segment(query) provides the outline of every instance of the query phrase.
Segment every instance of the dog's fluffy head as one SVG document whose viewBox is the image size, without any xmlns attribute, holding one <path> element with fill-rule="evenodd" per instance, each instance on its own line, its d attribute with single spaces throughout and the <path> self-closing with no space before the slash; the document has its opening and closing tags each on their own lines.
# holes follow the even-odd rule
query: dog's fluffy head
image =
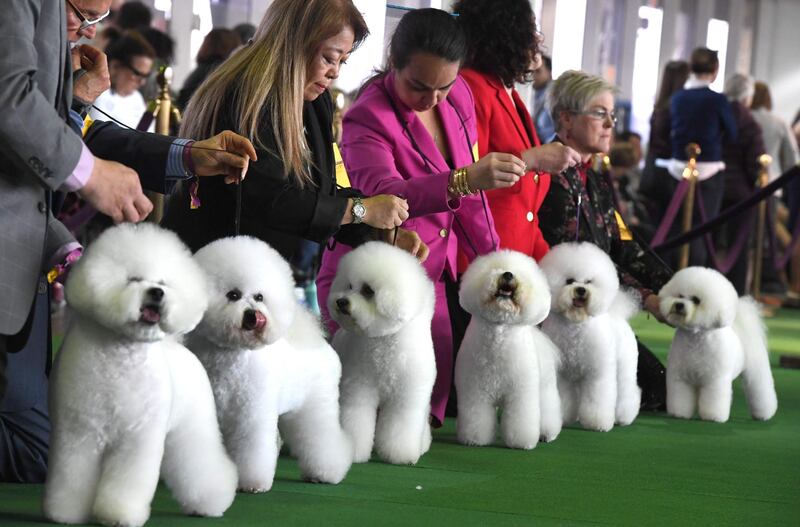
<svg viewBox="0 0 800 527">
<path fill-rule="evenodd" d="M 202 248 L 196 253 L 195 258 L 209 278 L 209 306 L 197 332 L 220 347 L 242 349 L 255 349 L 275 342 L 286 334 L 294 318 L 298 306 L 294 293 L 295 284 L 290 266 L 278 252 L 262 241 L 251 237 L 240 236 L 217 240 Z"/>
<path fill-rule="evenodd" d="M 198 324 L 207 305 L 205 276 L 192 258 L 191 253 L 175 234 L 148 223 L 138 224 L 125 224 L 107 229 L 90 245 L 71 271 L 65 287 L 66 298 L 71 308 L 111 330 L 135 341 L 157 341 L 168 335 L 187 333 Z"/>
<path fill-rule="evenodd" d="M 419 316 L 432 317 L 435 298 L 434 287 L 421 264 L 411 255 L 389 244 L 380 242 L 368 242 L 344 256 L 339 263 L 336 276 L 333 282 L 328 300 L 328 307 L 332 318 L 343 328 L 370 337 L 380 337 L 396 333 L 411 320 Z"/>
<path fill-rule="evenodd" d="M 608 255 L 594 244 L 583 242 L 577 243 L 571 242 L 554 246 L 541 261 L 540 265 L 547 278 L 552 296 L 552 310 L 575 322 L 582 322 L 589 318 L 608 311 L 619 290 L 619 281 L 614 264 Z"/>
<path fill-rule="evenodd" d="M 702 267 L 690 267 L 677 272 L 659 293 L 660 309 L 667 321 L 678 327 L 695 330 L 720 328 L 731 325 L 736 317 L 738 295 L 732 284 L 721 274 L 715 270 Z"/>
<path fill-rule="evenodd" d="M 461 306 L 471 314 L 494 324 L 537 324 L 545 319 L 550 309 L 551 297 L 546 278 L 533 259 L 516 251 L 505 250 L 482 256 L 473 261 L 463 276 L 459 296 Z"/>
</svg>

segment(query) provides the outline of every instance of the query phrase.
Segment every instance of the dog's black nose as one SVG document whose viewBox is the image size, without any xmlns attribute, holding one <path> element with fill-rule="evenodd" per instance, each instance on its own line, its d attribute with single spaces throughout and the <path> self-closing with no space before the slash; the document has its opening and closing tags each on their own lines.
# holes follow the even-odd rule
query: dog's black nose
<svg viewBox="0 0 800 527">
<path fill-rule="evenodd" d="M 586 296 L 586 291 L 587 293 L 586 288 L 578 286 L 580 287 L 576 287 L 574 291 L 576 296 L 578 297 L 582 297 Z"/>
<path fill-rule="evenodd" d="M 252 330 L 256 328 L 257 322 L 257 316 L 255 310 L 248 309 L 244 311 L 242 322 L 242 328 L 246 330 Z"/>
<path fill-rule="evenodd" d="M 506 271 L 501 276 L 503 281 L 508 282 L 513 281 L 514 277 L 513 273 Z"/>
<path fill-rule="evenodd" d="M 683 302 L 675 302 L 673 306 L 673 310 L 677 313 L 681 314 L 685 312 L 685 306 Z"/>
<path fill-rule="evenodd" d="M 157 287 L 149 288 L 146 293 L 149 299 L 156 302 L 160 302 L 163 298 L 164 294 L 164 290 Z"/>
<path fill-rule="evenodd" d="M 349 314 L 349 311 L 350 303 L 348 298 L 340 298 L 336 300 L 336 304 L 339 311 L 344 314 Z"/>
</svg>

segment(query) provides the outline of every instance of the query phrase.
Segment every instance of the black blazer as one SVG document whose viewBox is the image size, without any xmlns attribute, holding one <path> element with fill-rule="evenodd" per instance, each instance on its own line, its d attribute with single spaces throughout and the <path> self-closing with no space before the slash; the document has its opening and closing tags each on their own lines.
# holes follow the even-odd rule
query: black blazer
<svg viewBox="0 0 800 527">
<path fill-rule="evenodd" d="M 335 165 L 332 134 L 333 104 L 330 94 L 326 92 L 312 102 L 305 102 L 303 110 L 303 120 L 312 160 L 311 173 L 315 185 L 302 189 L 290 179 L 284 178 L 284 163 L 277 153 L 277 145 L 268 115 L 262 115 L 260 137 L 266 148 L 257 147 L 258 162 L 251 164 L 242 186 L 242 206 L 240 234 L 254 236 L 268 243 L 290 261 L 303 239 L 322 242 L 335 235 L 339 241 L 352 245 L 368 232 L 362 224 L 339 230 L 341 220 L 347 207 L 347 196 L 359 194 L 349 189 L 337 191 L 335 180 Z M 189 184 L 182 184 L 176 194 L 170 199 L 163 225 L 173 230 L 195 251 L 214 240 L 234 235 L 236 196 L 236 185 L 225 185 L 223 178 L 201 178 L 199 184 L 200 208 L 190 209 Z M 228 129 L 240 132 L 231 119 L 232 110 L 223 108 L 216 132 Z"/>
</svg>

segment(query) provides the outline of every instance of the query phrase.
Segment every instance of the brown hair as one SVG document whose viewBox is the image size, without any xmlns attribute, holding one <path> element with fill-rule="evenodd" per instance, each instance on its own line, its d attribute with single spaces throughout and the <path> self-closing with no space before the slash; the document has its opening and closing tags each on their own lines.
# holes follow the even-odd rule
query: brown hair
<svg viewBox="0 0 800 527">
<path fill-rule="evenodd" d="M 772 100 L 769 88 L 767 84 L 759 81 L 755 82 L 754 91 L 751 107 L 752 110 L 763 108 L 772 111 Z"/>
<path fill-rule="evenodd" d="M 689 76 L 689 64 L 684 61 L 671 61 L 665 66 L 662 78 L 661 83 L 654 107 L 655 110 L 667 108 L 671 97 L 674 93 L 682 88 Z"/>
<path fill-rule="evenodd" d="M 347 26 L 354 32 L 354 49 L 367 37 L 368 31 L 365 21 L 351 0 L 275 0 L 269 7 L 250 44 L 234 54 L 210 75 L 197 91 L 187 108 L 181 130 L 181 136 L 198 139 L 212 135 L 216 130 L 224 100 L 233 101 L 233 107 L 225 110 L 230 112 L 236 131 L 246 136 L 261 148 L 265 148 L 259 134 L 262 118 L 268 115 L 278 150 L 272 153 L 282 159 L 285 177 L 292 176 L 301 188 L 312 182 L 309 170 L 310 155 L 304 132 L 302 115 L 307 71 L 322 42 L 338 34 Z"/>
<path fill-rule="evenodd" d="M 197 63 L 210 63 L 225 60 L 231 53 L 234 50 L 242 44 L 238 33 L 229 29 L 212 29 L 205 37 L 196 57 Z"/>
<path fill-rule="evenodd" d="M 713 73 L 718 70 L 719 65 L 718 52 L 704 47 L 699 47 L 694 49 L 691 55 L 690 62 L 691 72 L 698 74 L 706 74 Z"/>
</svg>

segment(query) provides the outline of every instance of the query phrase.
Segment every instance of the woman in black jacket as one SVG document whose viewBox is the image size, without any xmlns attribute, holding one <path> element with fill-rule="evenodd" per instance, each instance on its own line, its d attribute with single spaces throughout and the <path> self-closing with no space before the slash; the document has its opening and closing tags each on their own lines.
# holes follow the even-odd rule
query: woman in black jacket
<svg viewBox="0 0 800 527">
<path fill-rule="evenodd" d="M 198 90 L 187 108 L 181 131 L 184 137 L 206 137 L 209 130 L 232 129 L 251 139 L 256 146 L 259 161 L 250 164 L 248 175 L 242 182 L 240 234 L 254 236 L 267 242 L 291 261 L 303 239 L 322 242 L 333 236 L 343 243 L 354 245 L 374 234 L 364 226 L 381 229 L 398 227 L 408 216 L 406 201 L 388 194 L 364 198 L 353 189 L 337 190 L 335 157 L 332 133 L 333 105 L 328 89 L 338 76 L 340 67 L 368 33 L 364 20 L 350 0 L 277 0 L 272 3 L 251 43 L 220 66 Z M 237 191 L 236 187 L 204 181 L 183 186 L 171 202 L 163 224 L 176 231 L 193 251 L 216 239 L 234 234 L 237 211 Z M 412 252 L 420 248 L 417 237 L 410 242 Z"/>
</svg>

